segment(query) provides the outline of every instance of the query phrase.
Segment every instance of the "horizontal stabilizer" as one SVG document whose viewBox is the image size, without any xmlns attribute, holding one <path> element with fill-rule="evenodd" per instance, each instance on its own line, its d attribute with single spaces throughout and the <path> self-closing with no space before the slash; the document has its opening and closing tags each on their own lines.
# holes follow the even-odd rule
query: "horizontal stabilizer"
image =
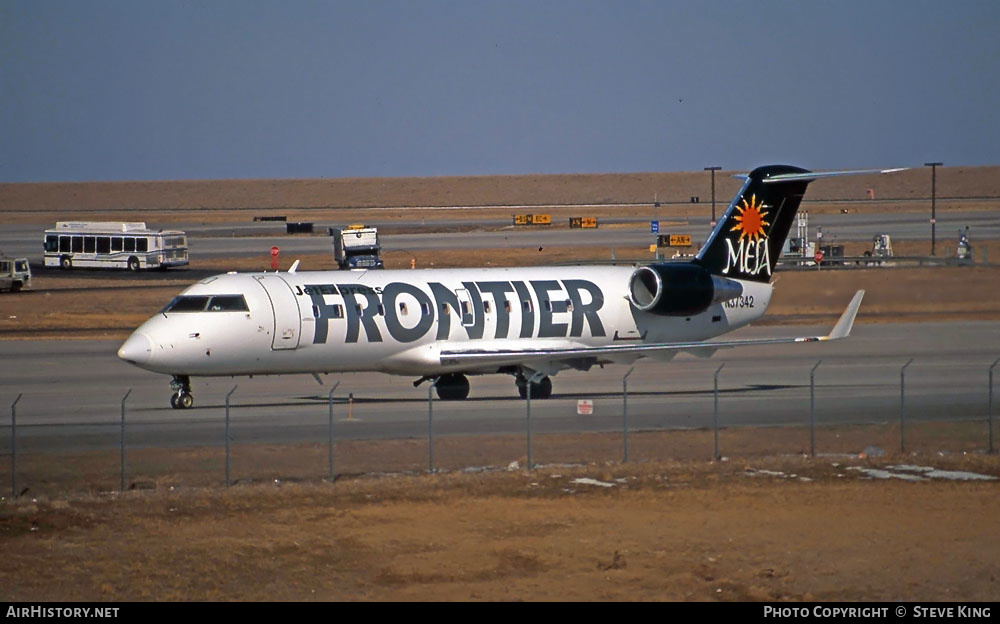
<svg viewBox="0 0 1000 624">
<path fill-rule="evenodd" d="M 906 167 L 901 168 L 839 171 L 777 174 L 763 180 L 764 184 L 770 184 L 783 182 L 800 181 L 811 181 L 824 178 L 858 175 L 873 174 L 884 174 L 893 173 L 910 169 Z"/>
</svg>

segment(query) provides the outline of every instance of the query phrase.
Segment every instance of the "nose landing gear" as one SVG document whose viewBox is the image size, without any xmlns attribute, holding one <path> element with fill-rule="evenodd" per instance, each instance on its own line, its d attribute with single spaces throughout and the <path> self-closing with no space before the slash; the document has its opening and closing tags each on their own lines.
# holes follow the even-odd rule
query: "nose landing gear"
<svg viewBox="0 0 1000 624">
<path fill-rule="evenodd" d="M 185 375 L 175 375 L 169 384 L 174 393 L 170 398 L 170 404 L 173 409 L 190 409 L 193 405 L 193 398 L 191 391 L 190 378 Z"/>
</svg>

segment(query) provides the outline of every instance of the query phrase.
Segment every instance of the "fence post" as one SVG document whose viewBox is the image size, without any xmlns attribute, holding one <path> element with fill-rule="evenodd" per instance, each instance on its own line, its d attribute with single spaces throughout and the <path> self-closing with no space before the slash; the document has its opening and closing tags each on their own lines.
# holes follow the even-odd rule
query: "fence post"
<svg viewBox="0 0 1000 624">
<path fill-rule="evenodd" d="M 900 449 L 901 453 L 905 453 L 905 434 L 904 430 L 905 424 L 905 370 L 913 361 L 912 357 L 900 370 Z"/>
<path fill-rule="evenodd" d="M 532 383 L 530 377 L 526 383 L 526 432 L 527 454 L 527 469 L 531 471 L 533 467 L 531 451 L 532 450 L 531 431 L 531 389 Z"/>
<path fill-rule="evenodd" d="M 428 468 L 428 472 L 433 474 L 435 472 L 434 463 L 433 418 L 433 392 L 439 379 L 434 379 L 428 388 L 428 445 L 429 451 Z"/>
<path fill-rule="evenodd" d="M 810 456 L 815 458 L 815 437 L 814 433 L 815 421 L 814 381 L 814 375 L 815 371 L 823 360 L 819 360 L 812 368 L 810 372 Z"/>
<path fill-rule="evenodd" d="M 989 429 L 988 438 L 988 453 L 992 454 L 994 452 L 993 433 L 992 403 L 993 401 L 993 369 L 1000 361 L 1000 357 L 994 361 L 989 370 L 989 381 L 988 404 L 988 425 Z"/>
<path fill-rule="evenodd" d="M 125 492 L 126 456 L 125 427 L 126 418 L 125 411 L 125 403 L 132 391 L 130 387 L 128 391 L 121 400 L 121 423 L 120 427 L 121 449 L 121 470 L 120 491 Z"/>
<path fill-rule="evenodd" d="M 623 463 L 628 463 L 628 403 L 627 380 L 634 370 L 634 365 L 623 377 L 622 381 L 623 385 Z"/>
<path fill-rule="evenodd" d="M 225 402 L 225 449 L 226 461 L 225 465 L 226 477 L 226 488 L 230 487 L 231 481 L 230 477 L 231 471 L 230 448 L 230 444 L 231 440 L 230 435 L 230 398 L 237 388 L 239 386 L 235 384 L 231 391 L 226 395 Z"/>
<path fill-rule="evenodd" d="M 21 392 L 11 406 L 11 500 L 17 499 L 16 472 L 16 406 L 24 394 Z"/>
<path fill-rule="evenodd" d="M 718 377 L 725 364 L 724 362 L 714 373 L 714 391 L 713 389 L 714 399 L 713 426 L 714 432 L 714 448 L 713 459 L 717 461 L 720 459 L 718 432 L 719 425 L 718 414 Z"/>
<path fill-rule="evenodd" d="M 328 462 L 329 480 L 331 484 L 335 481 L 334 467 L 334 445 L 333 422 L 333 395 L 340 382 L 338 381 L 328 393 Z"/>
</svg>

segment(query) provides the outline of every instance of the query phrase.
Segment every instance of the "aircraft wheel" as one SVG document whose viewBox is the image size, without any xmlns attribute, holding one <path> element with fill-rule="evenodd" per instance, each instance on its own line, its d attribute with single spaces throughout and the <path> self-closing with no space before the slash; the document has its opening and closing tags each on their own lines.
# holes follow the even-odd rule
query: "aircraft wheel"
<svg viewBox="0 0 1000 624">
<path fill-rule="evenodd" d="M 464 400 L 469 396 L 470 386 L 467 376 L 460 374 L 449 374 L 441 377 L 436 384 L 436 388 L 438 396 L 441 400 Z"/>
<path fill-rule="evenodd" d="M 539 382 L 531 384 L 531 399 L 547 399 L 551 397 L 552 389 L 552 383 L 550 377 L 543 377 Z M 520 398 L 527 399 L 527 382 L 518 379 L 517 385 Z"/>
<path fill-rule="evenodd" d="M 190 409 L 193 405 L 193 397 L 190 393 L 182 392 L 183 393 L 171 395 L 170 400 L 171 407 L 175 409 Z"/>
</svg>

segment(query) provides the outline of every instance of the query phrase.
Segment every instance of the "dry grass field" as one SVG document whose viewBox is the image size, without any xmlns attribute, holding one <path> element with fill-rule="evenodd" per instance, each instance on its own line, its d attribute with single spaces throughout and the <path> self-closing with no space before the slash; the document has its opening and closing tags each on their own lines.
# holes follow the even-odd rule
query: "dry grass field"
<svg viewBox="0 0 1000 624">
<path fill-rule="evenodd" d="M 1000 581 L 1000 539 L 998 481 L 928 479 L 874 478 L 864 471 L 904 463 L 991 475 L 1000 474 L 995 456 L 972 455 L 887 457 L 873 461 L 846 454 L 816 458 L 774 455 L 775 441 L 763 432 L 725 431 L 726 445 L 762 450 L 766 455 L 720 462 L 690 459 L 694 450 L 704 458 L 712 443 L 705 432 L 672 432 L 650 440 L 687 459 L 624 463 L 607 462 L 473 473 L 449 472 L 433 475 L 406 473 L 345 477 L 332 484 L 317 480 L 244 483 L 225 490 L 209 487 L 168 487 L 171 477 L 161 477 L 157 489 L 34 500 L 27 498 L 0 506 L 0 539 L 5 557 L 0 574 L 0 598 L 6 601 L 257 600 L 273 601 L 464 600 L 657 601 L 987 601 L 995 599 Z M 414 442 L 366 443 L 368 457 L 386 457 Z M 442 442 L 442 450 L 473 447 L 478 454 L 490 453 L 490 439 Z M 177 449 L 186 462 L 206 461 L 204 455 Z M 241 460 L 277 449 L 239 450 Z M 594 440 L 570 439 L 563 443 L 586 449 Z M 305 450 L 304 458 L 318 459 L 316 450 Z"/>
<path fill-rule="evenodd" d="M 273 480 L 218 489 L 221 460 L 217 449 L 147 449 L 129 454 L 135 491 L 114 494 L 117 454 L 27 457 L 22 468 L 57 492 L 70 482 L 91 484 L 88 491 L 48 497 L 33 494 L 0 504 L 0 599 L 8 601 L 243 600 L 517 600 L 986 601 L 1000 596 L 1000 481 L 878 479 L 861 470 L 906 464 L 1000 476 L 998 457 L 983 454 L 980 423 L 930 425 L 907 431 L 911 453 L 874 458 L 859 456 L 869 444 L 893 449 L 893 427 L 856 427 L 821 432 L 828 456 L 805 458 L 807 432 L 793 428 L 724 430 L 728 461 L 710 462 L 710 431 L 654 432 L 635 437 L 635 462 L 618 462 L 619 440 L 608 435 L 539 436 L 537 456 L 606 458 L 592 463 L 466 473 L 461 467 L 524 465 L 522 440 L 507 437 L 440 440 L 441 475 L 419 474 L 425 443 L 415 440 L 338 443 L 339 480 L 332 484 L 322 481 L 323 446 L 245 445 L 237 450 L 242 465 L 268 466 L 285 457 Z M 515 176 L 453 179 L 172 182 L 0 185 L 0 224 L 73 218 L 140 219 L 158 223 L 248 220 L 258 210 L 308 221 L 335 208 L 339 218 L 383 223 L 416 217 L 446 229 L 450 211 L 370 210 L 390 206 L 549 205 L 571 203 L 644 203 L 709 197 L 707 173 L 598 176 Z M 768 322 L 830 322 L 858 287 L 869 291 L 858 321 L 1000 319 L 1000 268 L 993 266 L 781 272 Z M 48 276 L 37 279 L 33 291 L 0 296 L 0 337 L 11 339 L 97 337 L 122 338 L 191 281 L 181 272 L 155 281 Z M 819 182 L 809 189 L 811 199 L 863 198 L 871 187 L 878 198 L 905 197 L 923 208 L 930 172 L 920 169 L 895 176 Z M 607 258 L 610 250 L 547 249 L 538 255 L 502 249 L 417 257 L 419 266 L 519 265 Z M 944 168 L 937 179 L 939 196 L 1000 197 L 1000 168 Z M 263 270 L 270 258 L 193 261 L 192 269 Z M 720 174 L 717 193 L 723 204 L 733 192 L 735 182 Z M 409 266 L 410 254 L 389 251 L 386 262 L 396 268 Z M 896 253 L 920 253 L 918 242 L 899 241 Z M 303 257 L 305 266 L 328 267 L 329 257 Z M 999 259 L 1000 242 L 976 241 Z M 510 208 L 477 210 L 476 214 L 510 216 Z M 399 459 L 394 472 L 383 474 L 386 456 Z M 672 214 L 683 215 L 691 206 L 677 203 Z"/>
<path fill-rule="evenodd" d="M 257 214 L 286 214 L 290 220 L 318 220 L 335 212 L 337 220 L 392 221 L 411 207 L 558 206 L 586 204 L 643 204 L 642 215 L 647 214 L 654 199 L 671 204 L 663 214 L 686 215 L 697 209 L 703 215 L 711 196 L 710 178 L 706 172 L 661 173 L 402 178 L 55 183 L 0 183 L 0 214 L 5 222 L 46 222 L 71 219 L 112 220 L 144 220 L 155 223 L 232 220 L 248 220 Z M 879 204 L 879 210 L 914 209 L 930 195 L 930 171 L 921 167 L 889 175 L 823 179 L 810 185 L 809 201 L 846 199 L 865 200 L 871 188 L 876 199 L 911 199 L 909 204 Z M 937 191 L 941 209 L 949 208 L 948 198 L 1000 198 L 1000 167 L 945 167 L 938 170 Z M 721 170 L 716 177 L 716 201 L 725 205 L 738 189 L 740 182 Z M 419 218 L 446 222 L 455 211 L 420 211 Z M 604 208 L 589 216 L 632 216 L 627 208 Z M 511 209 L 476 210 L 476 216 L 510 218 Z M 579 216 L 575 208 L 572 215 L 553 211 L 553 216 Z M 701 204 L 689 204 L 692 196 L 699 197 Z"/>
</svg>

